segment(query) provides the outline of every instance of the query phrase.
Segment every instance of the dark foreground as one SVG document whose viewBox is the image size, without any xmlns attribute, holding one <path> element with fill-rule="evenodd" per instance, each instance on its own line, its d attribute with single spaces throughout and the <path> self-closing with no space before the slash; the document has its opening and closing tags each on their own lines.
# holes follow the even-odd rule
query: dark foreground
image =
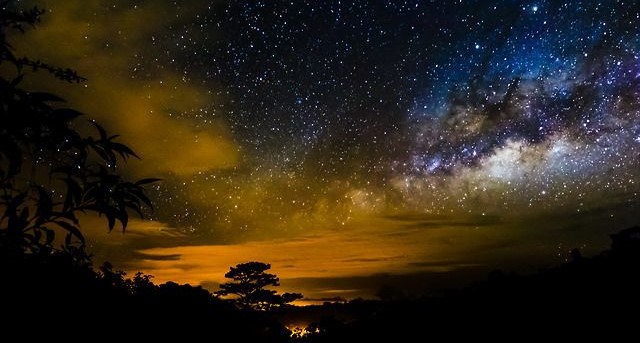
<svg viewBox="0 0 640 343">
<path fill-rule="evenodd" d="M 130 280 L 107 266 L 97 273 L 89 266 L 75 266 L 62 258 L 25 258 L 20 261 L 1 260 L 0 304 L 2 308 L 1 331 L 5 337 L 15 337 L 10 341 L 31 341 L 43 339 L 69 341 L 141 340 L 214 341 L 233 339 L 239 342 L 405 342 L 468 338 L 478 339 L 483 338 L 518 341 L 536 338 L 582 337 L 593 334 L 605 334 L 611 339 L 625 334 L 634 341 L 640 317 L 640 227 L 635 227 L 613 235 L 611 249 L 591 258 L 583 258 L 576 252 L 572 261 L 564 265 L 526 276 L 496 271 L 489 274 L 487 281 L 437 297 L 399 298 L 382 301 L 354 301 L 344 304 L 329 304 L 313 308 L 289 308 L 276 313 L 241 311 L 232 304 L 216 298 L 200 287 L 170 283 L 155 285 L 142 274 Z M 281 322 L 282 318 L 310 313 L 323 313 L 314 323 L 310 323 L 303 337 L 295 337 Z"/>
</svg>

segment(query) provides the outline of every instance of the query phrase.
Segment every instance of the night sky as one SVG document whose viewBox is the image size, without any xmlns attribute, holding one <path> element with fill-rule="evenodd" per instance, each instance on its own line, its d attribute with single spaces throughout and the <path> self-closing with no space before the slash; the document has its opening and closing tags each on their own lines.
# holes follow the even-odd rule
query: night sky
<svg viewBox="0 0 640 343">
<path fill-rule="evenodd" d="M 19 52 L 77 70 L 89 80 L 82 85 L 69 85 L 33 75 L 31 87 L 62 93 L 72 105 L 103 123 L 141 154 L 142 162 L 130 162 L 121 172 L 136 177 L 156 176 L 165 179 L 150 192 L 157 206 L 152 218 L 134 221 L 127 234 L 112 233 L 89 217 L 86 221 L 96 260 L 107 259 L 130 271 L 141 270 L 156 276 L 156 280 L 198 283 L 214 290 L 230 265 L 251 260 L 269 262 L 285 287 L 315 298 L 370 296 L 383 284 L 390 283 L 417 292 L 448 285 L 498 267 L 525 271 L 563 262 L 572 248 L 579 247 L 588 255 L 605 249 L 609 233 L 640 223 L 638 204 L 640 155 L 640 3 L 631 1 L 132 1 L 37 1 L 48 10 L 41 27 L 13 40 Z"/>
</svg>

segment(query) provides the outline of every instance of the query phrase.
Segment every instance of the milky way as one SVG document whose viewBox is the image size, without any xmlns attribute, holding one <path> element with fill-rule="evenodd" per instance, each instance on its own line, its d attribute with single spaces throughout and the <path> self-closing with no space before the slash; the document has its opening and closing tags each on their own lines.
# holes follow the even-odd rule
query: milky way
<svg viewBox="0 0 640 343">
<path fill-rule="evenodd" d="M 173 56 L 171 66 L 206 85 L 224 89 L 227 101 L 210 111 L 225 115 L 246 159 L 236 171 L 221 175 L 204 175 L 191 180 L 198 184 L 217 178 L 210 191 L 180 196 L 180 186 L 166 190 L 180 198 L 195 198 L 216 208 L 174 215 L 177 223 L 203 230 L 217 226 L 264 230 L 265 216 L 273 218 L 273 229 L 311 225 L 301 212 L 345 222 L 359 208 L 376 213 L 401 210 L 435 213 L 457 211 L 476 213 L 563 207 L 572 212 L 604 195 L 623 195 L 623 202 L 636 199 L 638 154 L 640 143 L 638 33 L 638 3 L 627 1 L 576 2 L 546 1 L 367 2 L 230 2 L 204 10 L 195 22 L 165 32 L 166 54 Z M 179 208 L 189 203 L 173 202 Z"/>
</svg>

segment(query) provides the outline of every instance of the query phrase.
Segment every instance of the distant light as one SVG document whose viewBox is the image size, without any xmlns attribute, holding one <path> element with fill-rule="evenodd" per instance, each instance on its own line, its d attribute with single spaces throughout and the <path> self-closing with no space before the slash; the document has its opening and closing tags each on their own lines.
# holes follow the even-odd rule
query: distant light
<svg viewBox="0 0 640 343">
<path fill-rule="evenodd" d="M 532 6 L 532 10 L 533 12 L 537 12 L 538 11 L 538 7 L 539 6 L 536 5 Z"/>
<path fill-rule="evenodd" d="M 479 44 L 475 44 L 475 49 L 479 49 L 480 47 L 480 45 Z"/>
</svg>

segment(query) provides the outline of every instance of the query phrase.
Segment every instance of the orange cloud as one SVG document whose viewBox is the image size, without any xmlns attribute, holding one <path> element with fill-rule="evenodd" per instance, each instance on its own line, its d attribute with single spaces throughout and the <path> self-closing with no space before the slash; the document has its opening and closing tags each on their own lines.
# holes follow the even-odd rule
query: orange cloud
<svg viewBox="0 0 640 343">
<path fill-rule="evenodd" d="M 48 10 L 40 27 L 12 40 L 18 53 L 57 65 L 75 69 L 89 81 L 82 85 L 67 85 L 60 82 L 43 82 L 33 83 L 41 90 L 52 91 L 65 97 L 72 106 L 90 115 L 113 132 L 123 136 L 122 140 L 134 148 L 143 159 L 142 163 L 133 162 L 128 169 L 138 176 L 165 174 L 187 176 L 200 171 L 233 167 L 238 163 L 239 148 L 232 138 L 223 119 L 204 112 L 219 100 L 208 89 L 195 85 L 183 75 L 166 69 L 164 63 L 150 64 L 151 57 L 161 54 L 151 38 L 180 19 L 171 4 L 153 3 L 137 6 L 125 3 L 118 8 L 112 1 L 90 0 L 81 2 L 53 1 L 36 1 Z M 139 61 L 147 61 L 146 72 L 136 74 L 132 71 L 140 66 Z M 204 116 L 211 120 L 205 124 L 196 116 Z"/>
<path fill-rule="evenodd" d="M 172 247 L 143 249 L 139 251 L 143 257 L 129 262 L 128 269 L 132 271 L 141 270 L 155 276 L 158 282 L 173 281 L 195 284 L 217 284 L 225 281 L 224 276 L 231 266 L 251 260 L 269 262 L 272 266 L 272 271 L 281 278 L 283 290 L 303 292 L 307 297 L 321 297 L 333 291 L 341 295 L 364 295 L 353 289 L 331 289 L 332 285 L 328 281 L 323 289 L 296 289 L 297 279 L 304 278 L 326 279 L 367 277 L 382 272 L 394 274 L 407 274 L 419 272 L 444 272 L 467 267 L 476 267 L 489 261 L 482 251 L 493 248 L 485 246 L 488 241 L 493 243 L 506 241 L 496 223 L 477 223 L 475 218 L 451 225 L 451 218 L 439 219 L 412 218 L 405 220 L 378 218 L 360 218 L 338 230 L 325 230 L 294 237 L 226 245 L 176 246 Z M 484 225 L 483 230 L 476 230 L 476 225 Z"/>
</svg>

